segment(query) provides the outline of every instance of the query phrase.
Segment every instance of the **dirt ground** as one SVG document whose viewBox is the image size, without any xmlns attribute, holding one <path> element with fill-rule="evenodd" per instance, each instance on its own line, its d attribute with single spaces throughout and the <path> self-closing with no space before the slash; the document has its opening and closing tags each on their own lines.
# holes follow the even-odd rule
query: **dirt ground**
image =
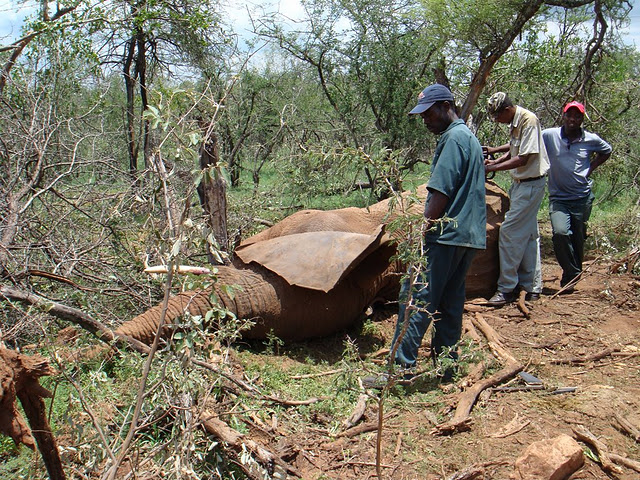
<svg viewBox="0 0 640 480">
<path fill-rule="evenodd" d="M 496 333 L 497 339 L 525 370 L 543 382 L 543 389 L 502 391 L 487 389 L 480 394 L 471 411 L 471 424 L 469 430 L 449 435 L 437 435 L 435 427 L 450 420 L 462 394 L 476 382 L 470 379 L 477 365 L 489 364 L 485 378 L 505 366 L 493 356 L 483 334 L 479 332 L 468 348 L 484 356 L 484 362 L 469 362 L 463 376 L 452 385 L 441 385 L 433 379 L 408 387 L 395 387 L 385 399 L 381 455 L 382 478 L 386 480 L 434 480 L 509 479 L 514 470 L 514 462 L 531 443 L 565 434 L 575 437 L 574 429 L 582 425 L 599 439 L 611 453 L 640 462 L 640 443 L 620 426 L 620 419 L 640 429 L 640 278 L 626 273 L 611 273 L 611 264 L 592 259 L 586 262 L 585 274 L 573 293 L 558 295 L 560 268 L 551 260 L 543 265 L 544 292 L 541 300 L 527 304 L 528 316 L 515 304 L 494 308 L 483 305 L 481 300 L 468 301 L 465 311 L 466 324 L 481 316 Z M 322 427 L 322 418 L 312 425 L 280 419 L 280 425 L 251 429 L 245 438 L 264 446 L 278 456 L 304 480 L 376 479 L 378 407 L 375 390 L 370 392 L 364 413 L 353 429 L 336 433 Z M 389 345 L 396 321 L 396 306 L 375 317 L 376 343 L 365 335 L 354 338 L 361 355 L 382 365 L 385 357 L 375 345 Z M 580 443 L 587 455 L 584 466 L 569 478 L 575 480 L 618 478 L 622 480 L 639 479 L 640 473 L 624 466 L 615 474 L 606 474 L 586 443 Z M 332 369 L 340 360 L 344 335 L 303 344 L 304 356 L 319 358 L 333 356 L 327 363 Z M 498 385 L 502 387 L 523 387 L 523 380 L 517 376 Z M 276 358 L 286 366 L 301 362 L 286 353 Z M 419 364 L 429 366 L 428 345 L 422 345 Z M 554 393 L 556 389 L 570 387 L 572 392 Z M 297 478 L 280 475 L 271 478 Z M 325 419 L 327 425 L 335 419 Z"/>
<path fill-rule="evenodd" d="M 582 424 L 613 453 L 638 461 L 640 457 L 640 445 L 619 427 L 615 416 L 624 418 L 636 427 L 640 427 L 640 283 L 636 276 L 609 273 L 610 266 L 593 260 L 585 263 L 586 273 L 572 294 L 558 295 L 560 268 L 551 261 L 543 266 L 544 291 L 540 301 L 527 304 L 530 309 L 529 319 L 514 303 L 498 309 L 469 303 L 464 316 L 481 315 L 497 333 L 503 345 L 532 374 L 543 381 L 543 390 L 499 392 L 485 389 L 471 412 L 472 423 L 469 431 L 447 436 L 433 435 L 435 425 L 450 416 L 465 382 L 464 378 L 448 388 L 445 405 L 423 401 L 409 389 L 394 394 L 407 396 L 401 407 L 387 408 L 382 444 L 383 472 L 386 479 L 456 479 L 460 478 L 507 479 L 514 470 L 514 463 L 527 446 L 536 441 L 553 438 L 563 433 L 574 437 L 572 429 Z M 310 430 L 298 435 L 289 436 L 284 442 L 298 451 L 295 467 L 309 479 L 358 479 L 375 478 L 376 433 L 370 432 L 334 439 Z M 615 478 L 627 480 L 640 478 L 640 474 L 622 466 L 622 474 L 608 476 L 593 455 L 570 479 L 576 480 Z M 369 401 L 362 423 L 375 423 L 378 409 L 376 401 Z M 390 341 L 396 317 L 390 314 L 380 322 Z M 599 360 L 569 363 L 555 362 L 585 357 L 610 352 Z M 477 476 L 454 476 L 473 466 L 480 472 Z M 552 394 L 558 387 L 576 387 L 573 393 Z M 516 377 L 501 386 L 522 386 L 524 381 Z M 588 452 L 587 444 L 580 444 Z M 423 347 L 425 357 L 429 350 Z M 436 385 L 426 388 L 443 388 Z"/>
</svg>

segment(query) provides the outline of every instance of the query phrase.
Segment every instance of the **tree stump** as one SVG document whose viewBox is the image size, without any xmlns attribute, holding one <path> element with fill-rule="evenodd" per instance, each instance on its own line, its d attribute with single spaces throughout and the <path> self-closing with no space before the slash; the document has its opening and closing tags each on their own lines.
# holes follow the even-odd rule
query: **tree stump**
<svg viewBox="0 0 640 480">
<path fill-rule="evenodd" d="M 48 422 L 43 398 L 51 398 L 51 393 L 39 384 L 39 377 L 56 374 L 46 359 L 38 355 L 32 356 L 24 355 L 11 350 L 0 348 L 0 432 L 12 438 L 17 445 L 24 444 L 30 448 L 35 450 L 36 442 L 43 459 L 51 480 L 65 480 L 65 476 L 55 439 L 52 433 Z M 16 399 L 20 400 L 28 422 L 28 426 L 17 408 Z"/>
</svg>

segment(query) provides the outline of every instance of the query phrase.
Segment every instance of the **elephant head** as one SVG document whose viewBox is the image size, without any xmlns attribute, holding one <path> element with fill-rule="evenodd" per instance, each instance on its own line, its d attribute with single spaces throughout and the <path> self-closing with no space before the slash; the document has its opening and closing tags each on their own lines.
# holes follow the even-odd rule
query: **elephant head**
<svg viewBox="0 0 640 480">
<path fill-rule="evenodd" d="M 285 340 L 298 340 L 325 336 L 344 329 L 359 319 L 368 306 L 379 300 L 397 300 L 400 273 L 404 267 L 391 259 L 396 252 L 394 242 L 385 231 L 385 224 L 389 219 L 389 205 L 387 200 L 365 208 L 347 208 L 329 211 L 305 210 L 297 212 L 270 228 L 244 241 L 237 250 L 234 265 L 218 267 L 214 285 L 210 288 L 195 292 L 183 292 L 170 299 L 166 317 L 167 325 L 188 310 L 192 315 L 205 315 L 214 301 L 240 318 L 253 320 L 256 324 L 244 334 L 248 338 L 264 338 L 271 333 Z M 487 182 L 487 249 L 477 255 L 467 277 L 467 296 L 487 295 L 493 292 L 499 271 L 497 247 L 498 229 L 508 205 L 506 194 L 495 184 Z M 148 343 L 153 340 L 162 312 L 162 306 L 158 305 L 122 325 L 117 331 Z M 224 285 L 237 286 L 234 296 L 227 295 Z M 418 188 L 418 197 L 426 197 L 425 186 Z"/>
</svg>

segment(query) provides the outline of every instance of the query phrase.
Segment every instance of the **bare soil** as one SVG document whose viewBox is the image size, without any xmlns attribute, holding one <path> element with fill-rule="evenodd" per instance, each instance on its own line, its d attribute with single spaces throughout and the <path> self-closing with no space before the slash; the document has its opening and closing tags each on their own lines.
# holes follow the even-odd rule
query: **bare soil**
<svg viewBox="0 0 640 480">
<path fill-rule="evenodd" d="M 466 321 L 481 316 L 496 332 L 500 342 L 525 370 L 543 382 L 543 389 L 503 391 L 485 389 L 472 408 L 470 430 L 450 435 L 438 435 L 436 426 L 450 420 L 461 397 L 480 376 L 472 377 L 479 365 L 488 365 L 485 378 L 505 365 L 494 357 L 481 333 L 473 340 L 467 332 L 468 350 L 476 354 L 476 360 L 466 363 L 463 375 L 453 384 L 443 385 L 431 378 L 409 387 L 395 387 L 384 400 L 384 419 L 380 445 L 382 478 L 397 480 L 509 479 L 514 470 L 514 462 L 531 443 L 565 434 L 576 437 L 572 430 L 581 424 L 597 437 L 610 452 L 640 462 L 640 443 L 620 427 L 618 417 L 640 429 L 640 282 L 638 277 L 625 273 L 612 273 L 610 264 L 593 260 L 586 263 L 585 274 L 572 294 L 558 295 L 560 268 L 551 260 L 543 266 L 544 291 L 541 299 L 527 304 L 528 316 L 515 303 L 496 309 L 482 305 L 482 299 L 467 302 Z M 370 394 L 363 415 L 352 429 L 338 431 L 328 427 L 337 421 L 320 413 L 309 422 L 301 422 L 295 406 L 271 425 L 247 423 L 248 432 L 243 439 L 272 452 L 300 478 L 311 480 L 377 478 L 376 461 L 379 403 L 374 390 Z M 278 369 L 295 371 L 311 357 L 332 369 L 339 368 L 346 337 L 342 334 L 297 345 L 287 345 L 277 357 L 264 356 L 266 362 L 278 361 Z M 375 333 L 352 336 L 361 355 L 382 365 L 386 356 L 378 347 L 390 343 L 396 321 L 395 306 L 375 314 Z M 623 480 L 639 479 L 640 473 L 625 467 L 615 476 L 604 471 L 587 444 L 581 443 L 587 456 L 584 466 L 570 478 L 576 480 L 617 478 Z M 430 366 L 429 347 L 426 341 L 421 350 L 420 365 Z M 504 387 L 524 387 L 522 379 L 517 376 L 499 386 Z M 556 394 L 555 389 L 574 386 L 575 391 Z M 67 441 L 62 434 L 57 440 L 63 447 Z"/>
<path fill-rule="evenodd" d="M 433 434 L 435 425 L 450 417 L 462 390 L 469 385 L 465 378 L 450 386 L 427 384 L 415 390 L 408 388 L 393 391 L 392 395 L 404 398 L 404 402 L 393 401 L 393 408 L 386 407 L 381 447 L 384 479 L 442 479 L 465 478 L 508 479 L 514 470 L 514 463 L 527 446 L 536 441 L 553 438 L 563 433 L 573 436 L 572 428 L 582 424 L 613 453 L 638 461 L 640 457 L 640 445 L 617 425 L 616 414 L 640 427 L 640 282 L 633 275 L 610 273 L 610 266 L 594 261 L 586 263 L 586 273 L 572 294 L 558 295 L 560 269 L 554 262 L 543 266 L 544 294 L 539 301 L 527 304 L 531 312 L 528 319 L 514 303 L 498 309 L 469 303 L 465 316 L 481 315 L 498 334 L 503 344 L 527 371 L 543 381 L 543 390 L 501 392 L 485 390 L 471 412 L 472 422 L 470 431 L 447 436 Z M 329 437 L 315 428 L 297 434 L 290 432 L 281 438 L 280 447 L 296 451 L 294 465 L 307 479 L 355 479 L 376 478 L 376 431 L 349 436 Z M 615 477 L 605 473 L 593 455 L 570 479 L 574 480 L 616 478 L 629 480 L 640 478 L 640 474 L 622 466 L 623 473 Z M 377 422 L 378 404 L 370 399 L 361 425 L 371 425 Z M 446 389 L 445 401 L 428 402 L 419 389 Z M 388 342 L 391 338 L 396 316 L 390 313 L 379 323 Z M 558 387 L 575 387 L 575 392 L 558 394 L 551 393 Z M 575 361 L 609 351 L 607 355 L 598 360 L 582 362 Z M 474 467 L 480 472 L 477 476 L 462 476 L 460 472 Z M 420 363 L 428 363 L 428 346 L 423 346 Z M 507 386 L 523 386 L 522 380 L 516 376 Z M 486 345 L 475 345 L 491 356 Z M 556 363 L 573 359 L 574 363 Z M 590 450 L 583 442 L 585 452 Z"/>
</svg>

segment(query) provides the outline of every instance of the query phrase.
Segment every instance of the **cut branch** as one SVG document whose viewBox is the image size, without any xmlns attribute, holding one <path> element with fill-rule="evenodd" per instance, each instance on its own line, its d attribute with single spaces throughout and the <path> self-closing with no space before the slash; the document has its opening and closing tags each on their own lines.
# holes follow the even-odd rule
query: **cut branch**
<svg viewBox="0 0 640 480">
<path fill-rule="evenodd" d="M 640 443 L 640 430 L 633 425 L 626 419 L 619 414 L 620 413 L 615 413 L 615 418 L 621 430 L 629 435 L 633 438 L 635 442 Z"/>
<path fill-rule="evenodd" d="M 0 432 L 10 436 L 16 444 L 24 444 L 34 450 L 36 442 L 51 480 L 65 480 L 65 475 L 55 439 L 51 431 L 47 418 L 43 398 L 51 398 L 51 393 L 39 384 L 39 378 L 56 373 L 50 366 L 47 360 L 39 356 L 28 356 L 6 349 L 0 349 Z M 16 398 L 19 399 L 29 423 L 29 428 L 16 407 Z"/>
<path fill-rule="evenodd" d="M 444 435 L 448 435 L 469 430 L 472 421 L 470 415 L 470 413 L 480 393 L 486 389 L 497 385 L 515 376 L 524 368 L 507 349 L 503 346 L 497 333 L 484 319 L 480 314 L 476 314 L 473 323 L 483 334 L 486 338 L 492 352 L 497 358 L 506 363 L 504 368 L 490 377 L 477 382 L 461 394 L 453 418 L 449 421 L 439 425 L 432 431 L 433 434 Z"/>
<path fill-rule="evenodd" d="M 509 363 L 507 366 L 490 377 L 482 380 L 476 383 L 460 395 L 460 398 L 453 417 L 450 421 L 436 426 L 432 433 L 439 435 L 449 435 L 470 430 L 471 420 L 470 413 L 480 393 L 486 389 L 497 385 L 513 377 L 523 370 L 523 366 L 515 363 Z"/>
<path fill-rule="evenodd" d="M 596 361 L 611 355 L 621 350 L 621 347 L 614 347 L 603 350 L 604 351 L 591 355 L 583 357 L 576 357 L 565 359 L 552 359 L 551 362 L 553 364 L 583 364 Z"/>
<path fill-rule="evenodd" d="M 202 415 L 201 422 L 205 430 L 229 446 L 235 456 L 241 455 L 245 449 L 249 451 L 263 468 L 270 470 L 274 465 L 278 465 L 292 475 L 302 479 L 302 475 L 272 452 L 263 446 L 248 438 L 243 434 L 233 429 L 216 415 Z M 239 462 L 244 471 L 252 479 L 262 479 L 264 476 L 250 468 L 245 462 Z"/>
<path fill-rule="evenodd" d="M 577 425 L 573 430 L 575 438 L 589 444 L 591 446 L 595 449 L 601 464 L 602 469 L 607 473 L 616 474 L 622 473 L 620 468 L 615 465 L 610 456 L 607 447 L 590 432 L 587 428 L 582 425 Z"/>
</svg>

